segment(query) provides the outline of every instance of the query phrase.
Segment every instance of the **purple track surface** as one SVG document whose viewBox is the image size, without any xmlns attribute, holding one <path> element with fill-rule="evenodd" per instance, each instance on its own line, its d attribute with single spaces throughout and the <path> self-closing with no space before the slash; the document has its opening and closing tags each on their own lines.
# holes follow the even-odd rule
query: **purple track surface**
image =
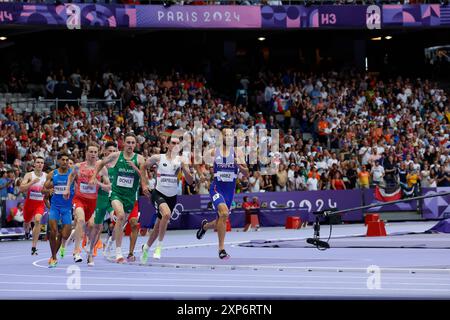
<svg viewBox="0 0 450 320">
<path fill-rule="evenodd" d="M 273 240 L 304 239 L 313 235 L 312 227 L 298 230 L 286 230 L 282 228 L 263 228 L 257 232 L 244 232 L 237 230 L 227 233 L 226 248 L 232 258 L 222 262 L 217 255 L 217 233 L 209 231 L 201 241 L 195 239 L 195 230 L 168 231 L 161 260 L 152 260 L 151 252 L 148 265 L 111 263 L 99 251 L 95 267 L 88 267 L 85 261 L 76 265 L 80 273 L 80 286 L 74 288 L 73 275 L 72 245 L 67 248 L 66 258 L 60 259 L 57 268 L 47 269 L 47 263 L 50 253 L 48 242 L 38 242 L 39 256 L 30 256 L 31 241 L 0 241 L 0 299 L 218 299 L 225 298 L 240 299 L 401 299 L 450 299 L 450 254 L 446 248 L 348 248 L 341 245 L 333 248 L 333 240 L 337 243 L 342 240 L 351 245 L 351 239 L 345 236 L 363 235 L 366 229 L 363 224 L 334 226 L 330 250 L 320 251 L 312 247 L 282 248 L 268 248 L 244 247 L 237 245 L 254 240 Z M 422 232 L 433 226 L 436 222 L 405 222 L 386 224 L 387 233 L 410 232 Z M 438 242 L 443 242 L 442 247 L 450 247 L 450 235 L 440 235 Z M 423 234 L 419 242 L 431 243 L 437 239 L 434 235 Z M 139 237 L 135 252 L 139 259 L 141 245 L 147 238 Z M 367 271 L 370 266 L 377 266 L 380 271 L 379 277 Z M 377 242 L 391 243 L 393 236 L 375 238 Z M 322 237 L 328 238 L 328 226 L 322 226 Z M 122 250 L 126 255 L 129 240 L 125 238 Z"/>
</svg>

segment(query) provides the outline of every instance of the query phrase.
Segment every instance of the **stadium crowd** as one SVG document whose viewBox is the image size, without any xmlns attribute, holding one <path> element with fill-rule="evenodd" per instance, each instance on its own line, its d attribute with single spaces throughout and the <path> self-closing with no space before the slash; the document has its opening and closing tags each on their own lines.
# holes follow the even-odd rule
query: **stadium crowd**
<svg viewBox="0 0 450 320">
<path fill-rule="evenodd" d="M 164 151 L 166 135 L 175 128 L 193 129 L 195 121 L 202 121 L 203 129 L 220 128 L 226 122 L 231 122 L 235 129 L 259 128 L 280 129 L 280 153 L 269 155 L 280 160 L 277 174 L 269 175 L 261 163 L 250 166 L 251 174 L 249 178 L 239 177 L 236 192 L 251 192 L 367 188 L 381 183 L 396 182 L 408 187 L 419 185 L 423 187 L 450 186 L 449 128 L 450 114 L 448 95 L 438 84 L 425 79 L 411 79 L 407 78 L 383 79 L 371 74 L 352 72 L 313 74 L 292 70 L 276 73 L 261 71 L 254 76 L 240 78 L 235 97 L 228 99 L 219 98 L 217 91 L 213 90 L 202 75 L 173 72 L 166 75 L 145 72 L 126 74 L 108 71 L 94 77 L 85 75 L 77 70 L 70 74 L 49 73 L 45 87 L 47 97 L 53 97 L 61 85 L 79 88 L 82 99 L 103 98 L 107 100 L 102 110 L 87 112 L 83 106 L 67 105 L 53 113 L 18 113 L 10 103 L 2 107 L 0 117 L 0 198 L 12 199 L 24 196 L 19 193 L 20 178 L 33 168 L 33 159 L 37 156 L 44 156 L 46 171 L 55 168 L 57 154 L 63 151 L 69 153 L 75 163 L 84 160 L 86 147 L 89 142 L 94 141 L 102 145 L 108 141 L 115 141 L 122 149 L 124 133 L 135 132 L 138 140 L 138 152 L 146 157 Z M 195 173 L 195 183 L 191 186 L 180 182 L 179 194 L 207 194 L 212 175 L 206 175 L 203 180 Z M 113 98 L 121 98 L 123 107 L 120 111 Z M 150 187 L 155 185 L 155 176 L 150 172 Z M 16 88 L 10 85 L 8 89 L 12 91 Z"/>
</svg>

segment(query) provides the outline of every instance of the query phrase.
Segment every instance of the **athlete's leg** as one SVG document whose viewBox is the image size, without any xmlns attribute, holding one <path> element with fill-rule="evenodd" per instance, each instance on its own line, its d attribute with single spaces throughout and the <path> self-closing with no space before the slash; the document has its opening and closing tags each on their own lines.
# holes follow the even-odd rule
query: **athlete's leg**
<svg viewBox="0 0 450 320">
<path fill-rule="evenodd" d="M 50 232 L 49 236 L 49 240 L 51 251 L 52 257 L 50 257 L 54 260 L 56 260 L 56 255 L 58 250 L 57 247 L 58 224 L 57 220 L 52 220 L 49 220 Z"/>
<path fill-rule="evenodd" d="M 129 222 L 131 228 L 130 241 L 129 256 L 133 256 L 134 255 L 134 251 L 138 235 L 138 218 L 132 217 Z"/>
<path fill-rule="evenodd" d="M 85 231 L 86 226 L 85 219 L 85 213 L 83 208 L 79 207 L 78 206 L 75 210 L 75 214 L 77 222 L 76 224 L 75 233 L 75 245 L 73 253 L 75 262 L 81 262 L 82 260 L 80 254 L 81 253 L 80 244 L 83 234 Z"/>
<path fill-rule="evenodd" d="M 35 217 L 35 222 L 33 230 L 32 247 L 32 248 L 36 248 L 40 233 L 41 229 L 41 225 L 40 222 L 42 218 L 42 214 L 36 214 Z"/>
<path fill-rule="evenodd" d="M 153 244 L 155 240 L 159 237 L 160 220 L 158 217 L 157 220 L 153 228 L 152 232 L 151 232 L 147 241 L 147 245 L 149 249 Z"/>
<path fill-rule="evenodd" d="M 121 248 L 123 235 L 123 225 L 125 220 L 125 216 L 124 207 L 121 201 L 117 200 L 112 200 L 111 204 L 114 210 L 116 217 L 116 223 L 113 231 L 115 236 L 116 246 L 116 261 L 117 259 L 119 263 L 123 261 L 123 257 L 121 252 Z"/>
<path fill-rule="evenodd" d="M 63 240 L 67 240 L 70 235 L 71 231 L 71 223 L 67 224 L 63 224 L 62 231 L 61 229 L 60 235 L 62 236 L 58 237 L 57 247 L 59 250 L 60 245 L 61 245 Z"/>
<path fill-rule="evenodd" d="M 161 219 L 157 218 L 156 222 L 151 233 L 150 233 L 149 237 L 147 241 L 142 247 L 142 253 L 140 261 L 141 261 L 141 264 L 146 264 L 148 259 L 148 251 L 155 241 L 159 236 L 160 223 Z"/>
<path fill-rule="evenodd" d="M 225 203 L 221 203 L 218 207 L 218 212 L 219 218 L 215 221 L 217 221 L 217 229 L 219 244 L 219 251 L 224 250 L 224 243 L 226 231 L 226 223 L 229 216 L 229 211 L 227 206 Z"/>
<path fill-rule="evenodd" d="M 161 215 L 159 227 L 159 231 L 158 238 L 159 242 L 162 242 L 164 238 L 170 219 L 171 215 L 171 211 L 167 203 L 163 203 L 159 205 L 159 211 Z"/>
</svg>

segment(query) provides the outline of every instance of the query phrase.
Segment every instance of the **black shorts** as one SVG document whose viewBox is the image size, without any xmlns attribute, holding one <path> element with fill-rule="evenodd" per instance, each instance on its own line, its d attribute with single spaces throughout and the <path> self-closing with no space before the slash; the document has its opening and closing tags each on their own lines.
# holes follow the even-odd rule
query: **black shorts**
<svg viewBox="0 0 450 320">
<path fill-rule="evenodd" d="M 152 192 L 151 200 L 155 208 L 157 215 L 159 219 L 162 219 L 162 215 L 159 211 L 159 206 L 164 203 L 165 203 L 169 206 L 170 212 L 172 212 L 177 202 L 177 197 L 176 195 L 171 197 L 166 196 L 155 189 Z"/>
</svg>

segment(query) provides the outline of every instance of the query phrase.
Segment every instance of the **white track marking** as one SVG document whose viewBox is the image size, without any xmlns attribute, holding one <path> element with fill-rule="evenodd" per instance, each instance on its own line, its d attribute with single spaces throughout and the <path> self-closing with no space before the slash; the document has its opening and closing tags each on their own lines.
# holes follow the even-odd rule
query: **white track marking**
<svg viewBox="0 0 450 320">
<path fill-rule="evenodd" d="M 151 275 L 188 275 L 186 276 L 197 275 L 210 276 L 212 273 L 184 272 L 190 270 L 199 270 L 194 268 L 178 269 L 181 272 L 161 272 L 153 271 L 156 269 L 151 269 L 151 271 L 139 271 L 141 272 L 133 271 L 111 270 L 102 269 L 95 267 L 97 268 L 81 269 L 87 273 L 93 273 L 97 272 L 101 273 L 126 274 Z M 304 275 L 294 274 L 270 274 L 264 273 L 260 274 L 252 273 L 248 273 L 244 274 L 240 273 L 217 273 L 214 269 L 214 276 L 243 277 L 254 277 L 259 278 L 262 276 L 280 278 L 287 277 L 291 279 L 296 277 L 301 278 L 315 278 L 313 277 L 323 278 L 325 275 L 319 275 L 315 276 L 309 272 L 305 273 Z M 415 280 L 433 280 L 442 281 L 442 278 L 417 277 L 416 273 L 410 272 L 407 274 Z M 337 273 L 340 278 L 357 279 L 367 279 L 367 276 L 346 276 L 341 273 L 339 273 L 334 270 L 335 274 Z M 404 275 L 399 273 L 394 273 L 388 274 L 384 273 L 382 277 L 395 276 L 395 280 Z M 33 262 L 34 266 L 39 268 L 48 269 L 48 267 L 40 265 L 38 263 L 48 259 L 43 259 Z M 66 271 L 68 266 L 66 267 L 57 267 L 51 269 L 58 270 L 62 270 Z M 260 272 L 267 270 L 256 270 Z"/>
<path fill-rule="evenodd" d="M 160 297 L 163 295 L 186 295 L 190 297 L 203 296 L 208 297 L 212 295 L 221 297 L 238 296 L 236 297 L 247 296 L 253 297 L 256 296 L 265 296 L 274 298 L 290 296 L 295 297 L 316 297 L 318 296 L 325 297 L 377 297 L 375 290 L 372 294 L 335 294 L 329 293 L 325 294 L 317 293 L 297 293 L 293 294 L 289 293 L 277 294 L 254 292 L 229 292 L 225 294 L 222 292 L 215 292 L 207 291 L 209 292 L 175 291 L 162 291 L 158 290 L 157 292 L 151 291 L 112 291 L 90 290 L 47 290 L 31 289 L 27 290 L 15 289 L 1 289 L 0 292 L 30 292 L 41 293 L 45 292 L 50 293 L 100 293 L 109 294 L 113 293 L 126 294 L 127 297 L 135 295 L 147 295 L 151 294 L 156 297 Z M 400 297 L 396 294 L 394 298 L 398 299 Z M 40 296 L 40 299 L 46 299 Z M 416 296 L 412 297 L 416 299 Z"/>
<path fill-rule="evenodd" d="M 192 277 L 188 279 L 178 278 L 150 278 L 146 277 L 138 278 L 102 277 L 83 276 L 83 281 L 94 279 L 97 280 L 113 280 L 136 281 L 143 282 L 148 281 L 152 282 L 159 281 L 193 282 L 208 282 L 206 283 L 215 282 L 248 282 L 255 283 L 255 280 L 251 279 L 217 279 L 212 280 L 203 278 L 198 278 Z M 301 284 L 306 283 L 321 284 L 319 283 L 328 284 L 366 284 L 366 278 L 361 278 L 360 281 L 348 282 L 350 281 L 333 281 L 329 280 L 321 281 L 303 280 L 291 281 L 293 280 L 274 280 L 258 279 L 257 283 L 278 283 Z M 384 279 L 383 284 L 394 285 L 407 285 L 430 286 L 450 286 L 450 283 L 431 283 L 409 282 L 403 282 L 385 281 Z M 67 279 L 67 276 L 36 275 L 16 274 L 0 274 L 0 276 L 19 277 L 23 278 L 30 277 L 46 278 Z M 10 282 L 16 284 L 27 284 L 30 282 Z M 396 279 L 401 281 L 403 279 Z"/>
<path fill-rule="evenodd" d="M 124 284 L 106 283 L 82 283 L 81 286 L 118 287 L 153 287 L 157 288 L 164 287 L 174 287 L 178 288 L 182 287 L 191 288 L 222 288 L 249 289 L 247 288 L 256 289 L 281 289 L 324 290 L 349 290 L 353 291 L 357 290 L 370 291 L 365 284 L 361 287 L 319 287 L 315 286 L 311 287 L 303 286 L 253 286 L 245 285 L 247 286 L 231 285 L 219 285 L 215 284 L 209 285 L 198 285 L 176 284 L 138 284 L 128 283 Z M 376 291 L 405 291 L 416 292 L 414 291 L 423 292 L 448 292 L 450 295 L 450 289 L 443 289 L 409 288 L 382 288 Z M 0 282 L 0 284 L 29 285 L 38 285 L 49 286 L 53 285 L 58 286 L 68 286 L 65 282 L 61 283 L 39 282 Z M 72 291 L 78 291 L 77 289 Z M 225 291 L 223 294 L 227 294 Z"/>
</svg>

